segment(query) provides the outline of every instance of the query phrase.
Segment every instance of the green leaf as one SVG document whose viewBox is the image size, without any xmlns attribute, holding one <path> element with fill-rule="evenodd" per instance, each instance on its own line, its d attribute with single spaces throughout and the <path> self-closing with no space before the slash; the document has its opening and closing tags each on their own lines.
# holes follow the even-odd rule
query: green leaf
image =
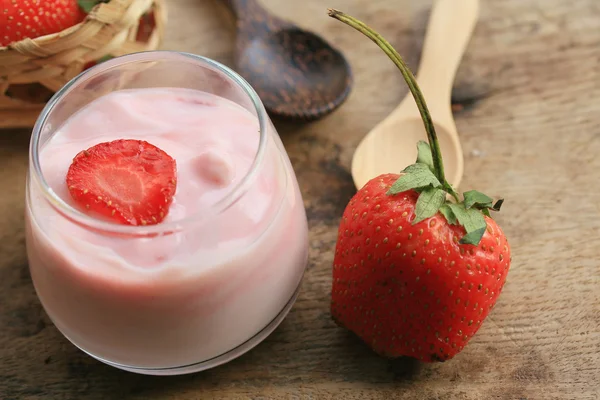
<svg viewBox="0 0 600 400">
<path fill-rule="evenodd" d="M 464 203 L 466 208 L 469 209 L 474 206 L 477 208 L 487 208 L 492 207 L 493 199 L 486 195 L 476 190 L 472 190 L 464 193 Z"/>
<path fill-rule="evenodd" d="M 106 0 L 78 0 L 78 5 L 87 13 L 89 13 L 96 5 L 100 3 L 107 2 Z"/>
<path fill-rule="evenodd" d="M 440 188 L 429 187 L 421 192 L 418 198 L 415 208 L 416 217 L 412 224 L 415 224 L 428 218 L 436 214 L 445 201 L 446 196 L 446 192 Z"/>
<path fill-rule="evenodd" d="M 400 172 L 408 174 L 409 173 L 417 173 L 426 169 L 424 165 L 419 163 L 415 163 L 408 166 L 402 171 Z"/>
<path fill-rule="evenodd" d="M 456 225 L 458 222 L 456 217 L 452 210 L 449 206 L 448 204 L 445 204 L 441 206 L 439 210 L 448 222 L 448 223 L 452 225 Z"/>
<path fill-rule="evenodd" d="M 470 244 L 475 245 L 479 244 L 480 241 L 484 233 L 485 233 L 485 227 L 478 230 L 470 232 L 463 236 L 459 242 L 462 244 Z"/>
<path fill-rule="evenodd" d="M 461 238 L 460 243 L 477 245 L 480 241 L 486 229 L 486 222 L 484 216 L 481 211 L 473 208 L 467 209 L 464 204 L 449 203 L 448 205 L 458 220 L 458 222 L 466 229 L 466 235 Z"/>
<path fill-rule="evenodd" d="M 442 185 L 427 165 L 418 163 L 409 166 L 403 171 L 404 173 L 392 186 L 387 193 L 388 195 L 400 193 L 412 189 L 421 189 L 429 186 L 434 187 L 439 187 Z"/>
<path fill-rule="evenodd" d="M 417 145 L 418 153 L 417 159 L 417 163 L 421 163 L 427 165 L 432 172 L 434 171 L 434 167 L 432 154 L 431 149 L 428 143 L 424 141 L 419 141 Z"/>
</svg>

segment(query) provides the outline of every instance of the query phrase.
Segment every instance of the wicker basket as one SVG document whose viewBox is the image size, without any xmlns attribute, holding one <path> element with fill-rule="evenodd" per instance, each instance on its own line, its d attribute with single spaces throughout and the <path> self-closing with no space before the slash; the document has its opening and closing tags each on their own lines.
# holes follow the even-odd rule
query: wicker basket
<svg viewBox="0 0 600 400">
<path fill-rule="evenodd" d="M 14 43 L 7 47 L 0 47 L 0 128 L 31 127 L 51 95 L 92 63 L 101 61 L 107 57 L 114 57 L 136 52 L 157 49 L 162 41 L 166 20 L 165 0 L 110 0 L 110 2 L 98 4 L 88 15 L 84 21 L 59 33 L 32 39 L 27 39 Z M 154 20 L 152 31 L 147 33 L 143 39 L 137 36 L 142 16 L 151 16 Z"/>
</svg>

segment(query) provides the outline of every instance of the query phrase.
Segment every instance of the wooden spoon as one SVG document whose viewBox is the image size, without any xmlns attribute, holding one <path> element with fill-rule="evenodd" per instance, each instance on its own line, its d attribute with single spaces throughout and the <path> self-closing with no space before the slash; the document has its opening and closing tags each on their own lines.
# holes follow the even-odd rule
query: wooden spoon
<svg viewBox="0 0 600 400">
<path fill-rule="evenodd" d="M 440 144 L 441 151 L 444 159 L 445 171 L 448 182 L 456 188 L 460 184 L 463 173 L 463 154 L 451 108 L 451 93 L 455 75 L 477 20 L 480 0 L 437 0 L 433 7 L 425 40 L 417 80 L 429 107 Z M 414 99 L 409 92 L 402 102 L 390 115 L 371 130 L 360 143 L 355 152 L 352 163 L 352 174 L 356 187 L 360 188 L 371 179 L 383 173 L 398 173 L 416 161 L 417 153 L 416 143 L 420 140 L 427 140 L 425 129 Z"/>
<path fill-rule="evenodd" d="M 278 18 L 269 13 L 255 0 L 222 0 L 232 11 L 237 20 L 237 34 L 235 60 L 237 70 L 255 89 L 269 112 L 284 117 L 314 120 L 331 112 L 344 102 L 350 92 L 352 84 L 352 75 L 350 66 L 342 54 L 316 35 Z"/>
</svg>

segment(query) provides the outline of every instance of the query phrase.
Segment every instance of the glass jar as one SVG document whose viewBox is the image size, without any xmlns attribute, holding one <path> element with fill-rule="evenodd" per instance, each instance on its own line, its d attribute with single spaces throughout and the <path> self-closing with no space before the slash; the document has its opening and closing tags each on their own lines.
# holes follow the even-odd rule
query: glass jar
<svg viewBox="0 0 600 400">
<path fill-rule="evenodd" d="M 84 72 L 61 89 L 48 103 L 35 125 L 31 141 L 26 196 L 26 242 L 31 275 L 38 297 L 55 326 L 76 346 L 96 359 L 118 368 L 143 374 L 172 375 L 198 371 L 216 366 L 239 356 L 258 344 L 280 324 L 294 303 L 307 262 L 308 232 L 304 206 L 292 166 L 276 131 L 255 91 L 234 71 L 212 60 L 189 54 L 165 51 L 131 54 L 107 61 Z M 123 225 L 93 217 L 73 204 L 66 187 L 64 168 L 54 168 L 54 163 L 72 162 L 77 139 L 58 147 L 54 138 L 73 117 L 84 117 L 89 129 L 107 140 L 119 123 L 119 117 L 95 115 L 88 107 L 104 96 L 127 90 L 152 89 L 165 91 L 180 88 L 205 92 L 233 102 L 252 114 L 256 147 L 251 164 L 237 183 L 213 196 L 209 205 L 192 215 L 170 219 L 154 225 Z M 190 131 L 173 133 L 173 141 L 191 142 Z M 192 181 L 178 176 L 177 191 L 183 193 Z M 157 123 L 156 129 L 169 129 L 168 124 Z M 120 105 L 124 110 L 136 106 L 125 102 Z M 183 112 L 177 118 L 191 118 L 192 114 Z M 214 129 L 215 140 L 225 140 Z M 144 116 L 161 121 L 161 115 Z M 81 129 L 81 138 L 87 135 L 86 129 Z M 199 103 L 198 113 L 206 112 Z M 43 150 L 52 143 L 52 151 Z"/>
</svg>

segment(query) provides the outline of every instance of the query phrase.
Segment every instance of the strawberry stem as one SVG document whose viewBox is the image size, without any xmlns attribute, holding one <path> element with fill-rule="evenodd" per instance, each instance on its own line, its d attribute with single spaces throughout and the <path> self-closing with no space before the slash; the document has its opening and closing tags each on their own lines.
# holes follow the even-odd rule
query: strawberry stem
<svg viewBox="0 0 600 400">
<path fill-rule="evenodd" d="M 439 143 L 432 119 L 423 95 L 418 85 L 414 76 L 397 51 L 379 34 L 360 21 L 340 11 L 333 9 L 328 9 L 328 15 L 352 27 L 369 38 L 383 50 L 399 69 L 403 76 L 412 94 L 422 118 L 427 135 L 432 154 L 433 160 L 434 173 L 436 177 L 442 185 L 443 189 L 453 197 L 458 202 L 460 202 L 458 194 L 450 184 L 446 180 L 445 175 L 443 161 Z"/>
</svg>

